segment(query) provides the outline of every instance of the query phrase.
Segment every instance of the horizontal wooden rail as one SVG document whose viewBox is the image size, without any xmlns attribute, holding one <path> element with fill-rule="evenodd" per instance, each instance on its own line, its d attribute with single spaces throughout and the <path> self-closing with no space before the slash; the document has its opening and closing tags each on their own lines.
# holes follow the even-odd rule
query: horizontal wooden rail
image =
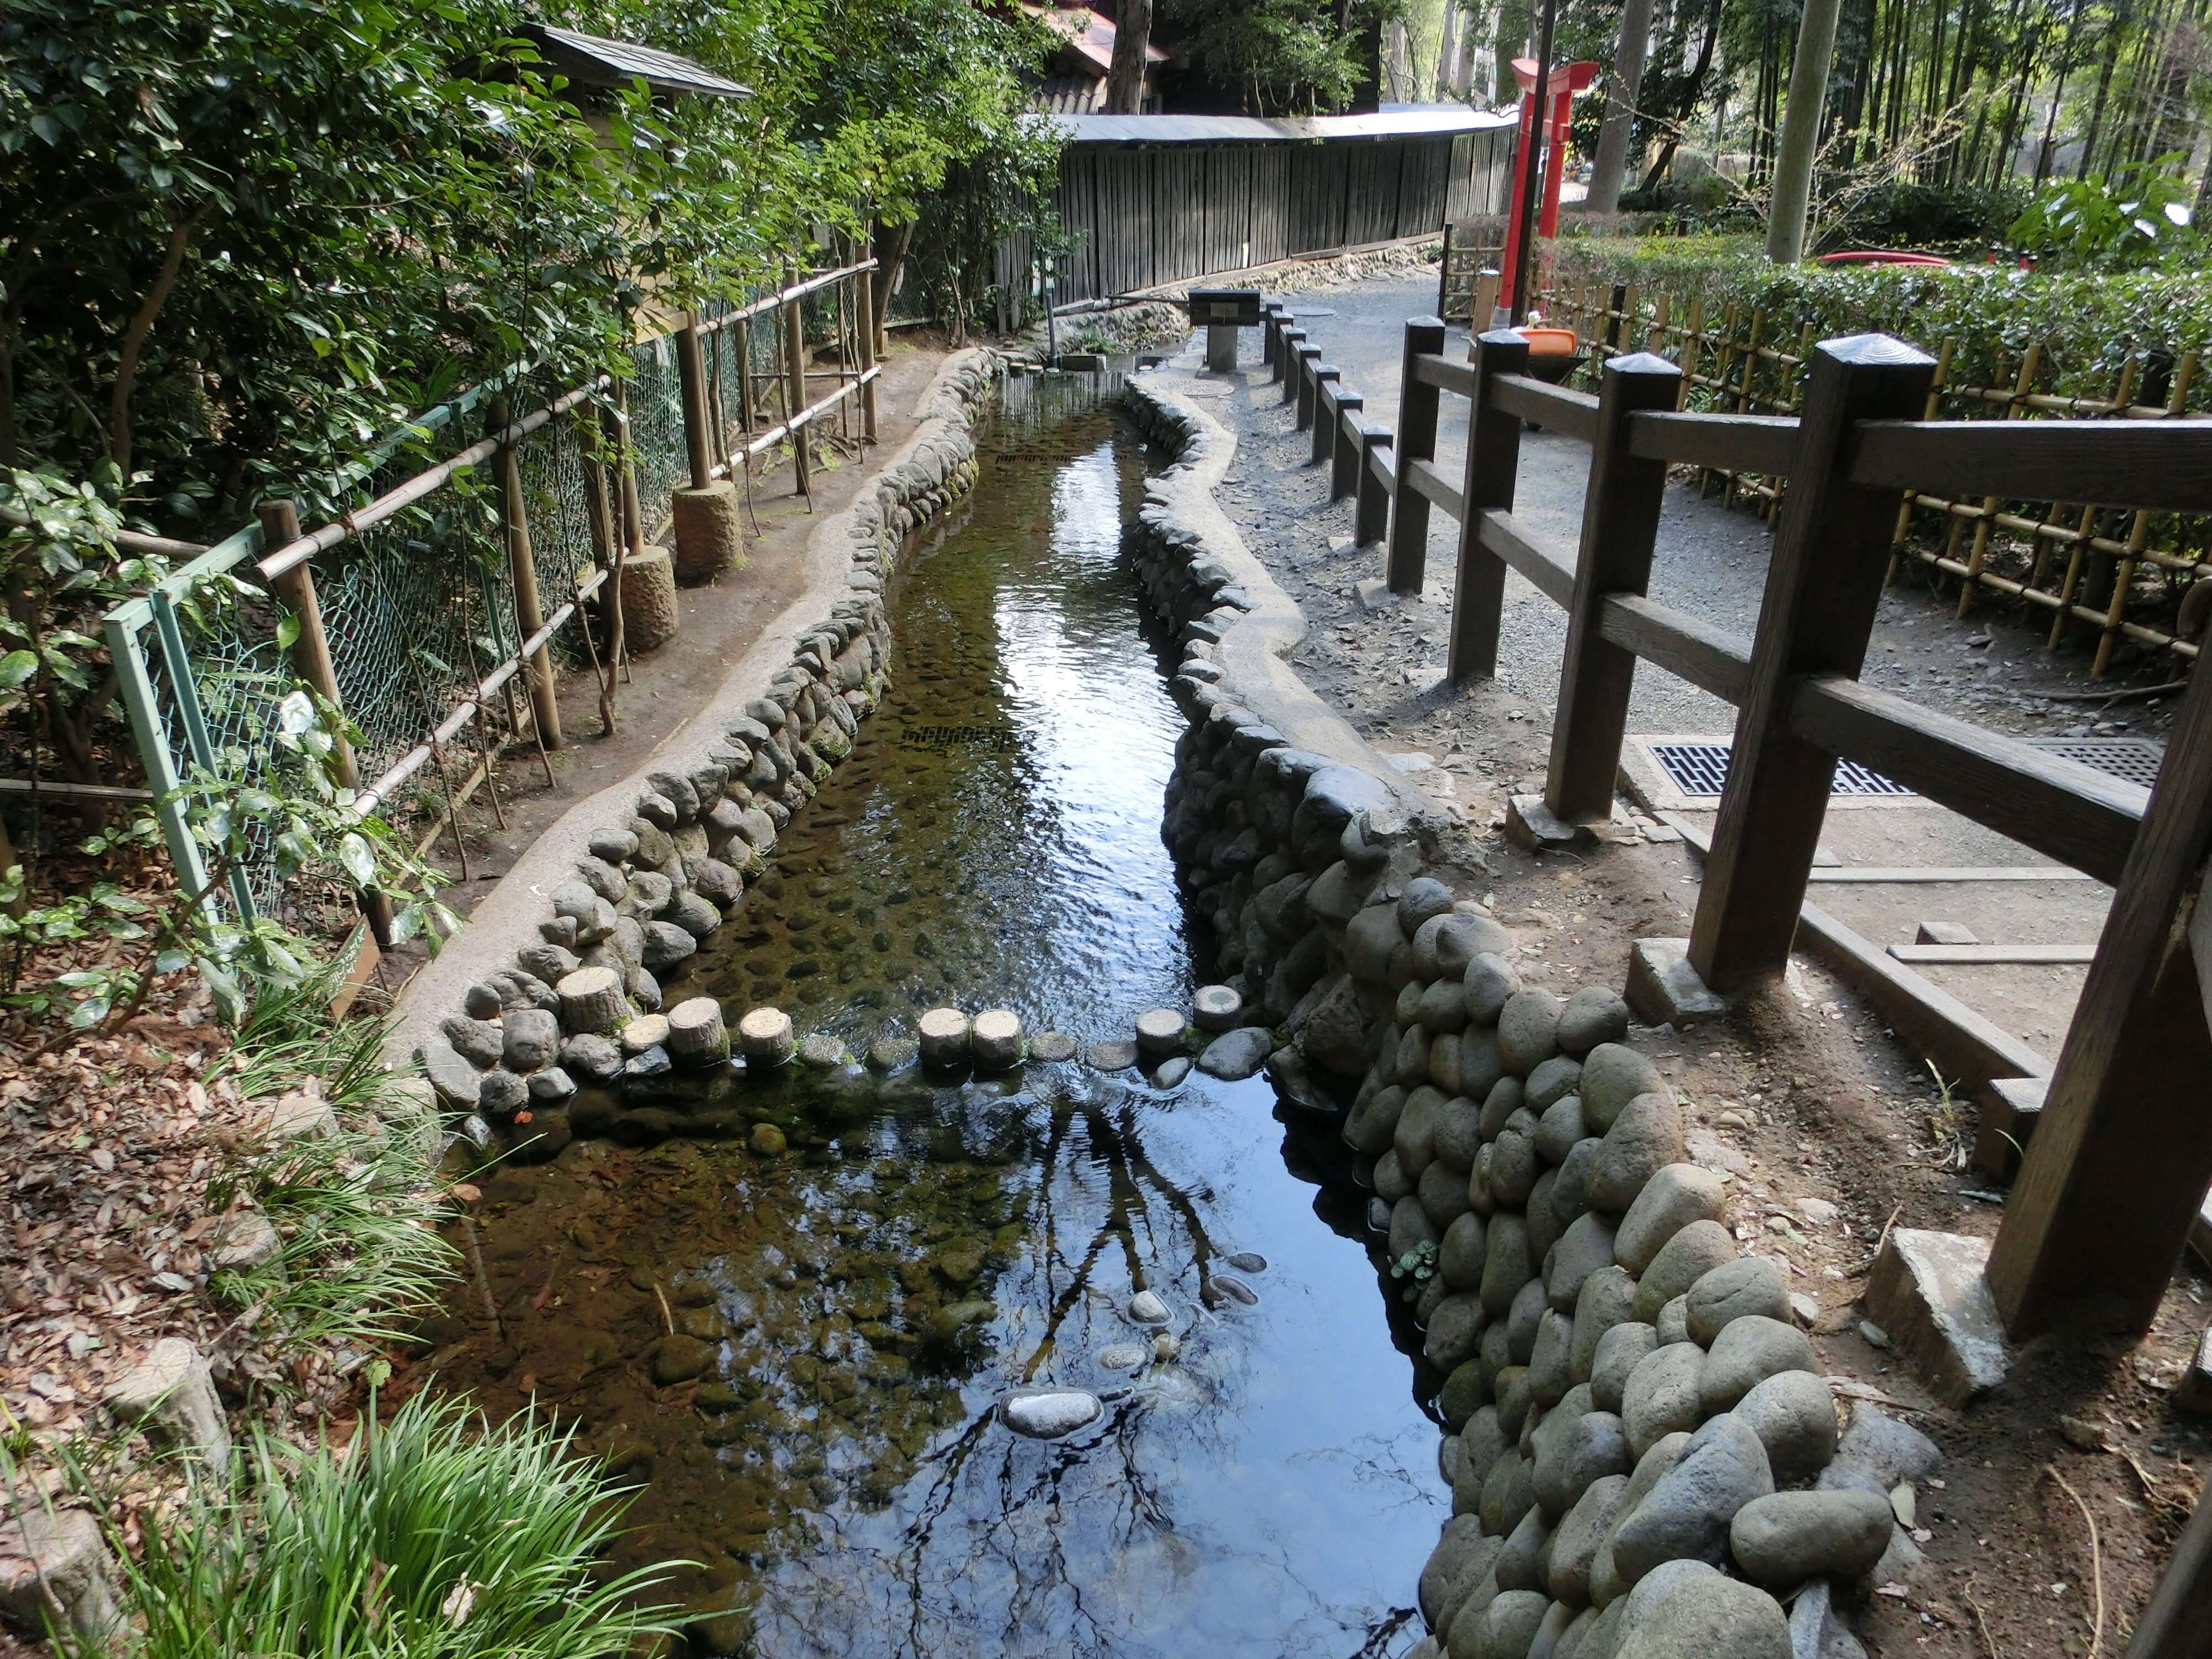
<svg viewBox="0 0 2212 1659">
<path fill-rule="evenodd" d="M 1945 496 L 2094 501 L 2101 506 L 2185 513 L 2212 513 L 2212 470 L 2203 460 L 2212 444 L 2212 418 L 2124 423 L 2114 422 L 1870 422 L 1859 423 L 1849 443 L 1849 476 L 1853 484 L 1902 489 Z"/>
<path fill-rule="evenodd" d="M 1756 472 L 1771 477 L 1786 477 L 1794 462 L 1799 422 L 1793 417 L 1727 413 L 1641 412 L 1630 416 L 1630 452 L 1636 457 L 1696 465 L 1718 471 Z"/>
<path fill-rule="evenodd" d="M 1551 430 L 1590 443 L 1597 434 L 1597 400 L 1592 396 L 1558 387 L 1531 377 L 1509 374 L 1497 377 L 1492 396 L 1492 406 Z"/>
<path fill-rule="evenodd" d="M 1751 643 L 1747 639 L 1639 594 L 1612 593 L 1605 597 L 1600 613 L 1601 636 L 1733 705 L 1741 705 L 1747 685 Z"/>
<path fill-rule="evenodd" d="M 1790 701 L 1788 722 L 1791 733 L 1827 752 L 1848 757 L 1983 825 L 2116 885 L 2142 820 L 2149 792 L 2088 767 L 1839 676 L 1820 675 L 1800 679 Z"/>
<path fill-rule="evenodd" d="M 873 272 L 877 268 L 877 260 L 871 259 L 811 276 L 787 288 L 750 302 L 720 316 L 700 322 L 699 331 L 702 336 L 774 311 L 793 301 L 800 299 L 836 283 L 863 272 Z"/>
<path fill-rule="evenodd" d="M 1478 529 L 1480 544 L 1529 581 L 1554 603 L 1565 606 L 1573 592 L 1575 559 L 1572 551 L 1517 520 L 1510 513 L 1492 509 L 1483 512 Z"/>
<path fill-rule="evenodd" d="M 79 783 L 59 780 L 0 777 L 0 793 L 16 793 L 105 803 L 146 804 L 156 800 L 155 792 L 149 788 Z"/>
<path fill-rule="evenodd" d="M 1421 383 L 1462 397 L 1473 398 L 1476 390 L 1476 375 L 1473 363 L 1454 362 L 1439 355 L 1421 353 L 1413 359 L 1414 375 Z"/>
<path fill-rule="evenodd" d="M 1428 459 L 1411 458 L 1401 477 L 1401 486 L 1416 492 L 1457 521 L 1464 518 L 1465 507 L 1463 492 Z"/>
<path fill-rule="evenodd" d="M 795 429 L 805 427 L 879 377 L 883 370 L 878 364 L 862 372 L 860 375 L 799 410 L 791 420 L 768 428 L 750 441 L 739 453 L 750 459 L 787 440 Z M 710 471 L 716 479 L 731 475 L 732 462 L 727 459 L 716 463 Z"/>
<path fill-rule="evenodd" d="M 435 491 L 457 475 L 493 458 L 503 446 L 512 446 L 612 383 L 603 375 L 588 385 L 578 387 L 509 426 L 417 475 L 361 507 L 265 555 L 256 568 L 264 580 L 276 580 L 317 555 L 346 541 Z"/>
<path fill-rule="evenodd" d="M 1387 446 L 1376 445 L 1370 449 L 1368 455 L 1368 468 L 1387 490 L 1395 491 L 1396 464 L 1395 451 Z"/>
</svg>

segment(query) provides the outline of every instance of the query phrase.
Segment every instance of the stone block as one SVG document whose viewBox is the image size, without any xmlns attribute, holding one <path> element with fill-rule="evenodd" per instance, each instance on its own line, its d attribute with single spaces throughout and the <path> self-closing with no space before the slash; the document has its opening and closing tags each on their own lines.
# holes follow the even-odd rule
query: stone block
<svg viewBox="0 0 2212 1659">
<path fill-rule="evenodd" d="M 1594 826 L 1565 823 L 1554 816 L 1540 794 L 1523 794 L 1510 797 L 1505 819 L 1505 833 L 1510 841 L 1531 852 L 1584 850 L 1595 845 L 1596 836 Z"/>
<path fill-rule="evenodd" d="M 1893 1348 L 1908 1359 L 1929 1390 L 1953 1406 L 1963 1407 L 2002 1384 L 2008 1364 L 2001 1322 L 1984 1276 L 1990 1249 L 1989 1241 L 1934 1231 L 1893 1228 L 1873 1268 L 1866 1295 L 1868 1309 L 1888 1334 Z"/>
<path fill-rule="evenodd" d="M 2015 1174 L 2044 1107 L 2050 1079 L 2044 1076 L 1998 1079 L 1986 1085 L 1981 1093 L 1977 1133 L 1972 1155 L 1972 1167 L 2000 1180 L 2010 1180 Z"/>
<path fill-rule="evenodd" d="M 1625 998 L 1632 1011 L 1649 1024 L 1670 1024 L 1680 1028 L 1717 1017 L 1728 1011 L 1729 1002 L 1708 988 L 1688 962 L 1686 939 L 1642 939 L 1632 945 Z"/>
<path fill-rule="evenodd" d="M 232 1439 L 206 1358 L 185 1339 L 173 1336 L 155 1342 L 144 1358 L 116 1384 L 105 1402 L 118 1417 L 166 1441 L 215 1473 L 228 1473 L 232 1459 Z"/>
</svg>

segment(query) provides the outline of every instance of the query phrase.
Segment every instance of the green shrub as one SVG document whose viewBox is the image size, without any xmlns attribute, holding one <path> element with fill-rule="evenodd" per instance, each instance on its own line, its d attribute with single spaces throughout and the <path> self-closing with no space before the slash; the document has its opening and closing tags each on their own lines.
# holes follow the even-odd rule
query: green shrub
<svg viewBox="0 0 2212 1659">
<path fill-rule="evenodd" d="M 143 1628 L 136 1659 L 607 1659 L 668 1628 L 668 1607 L 643 1606 L 673 1563 L 612 1577 L 599 1564 L 623 1509 L 597 1468 L 569 1456 L 565 1437 L 532 1415 L 489 1430 L 468 1408 L 417 1395 L 381 1427 L 365 1412 L 357 1441 L 342 1455 L 324 1446 L 303 1452 L 258 1429 L 231 1481 L 195 1485 L 169 1516 L 145 1515 L 142 1558 L 123 1556 L 124 1607 Z M 94 1659 L 94 1650 L 70 1643 L 71 1659 Z"/>
<path fill-rule="evenodd" d="M 2019 216 L 2009 229 L 2022 245 L 2043 257 L 2080 268 L 2132 270 L 2162 265 L 2170 270 L 2201 259 L 2206 247 L 2201 229 L 2192 222 L 2194 191 L 2173 169 L 2186 159 L 2178 155 L 2126 164 L 2112 173 L 2051 183 Z"/>
<path fill-rule="evenodd" d="M 2008 384 L 2030 343 L 2044 346 L 2039 387 L 2060 395 L 2108 398 L 2124 364 L 2142 356 L 2203 352 L 2212 341 L 2212 290 L 2199 278 L 2152 273 L 2112 274 L 2030 272 L 2003 265 L 1840 268 L 1768 264 L 1751 237 L 1692 236 L 1674 238 L 1564 240 L 1550 246 L 1551 283 L 1633 283 L 1645 308 L 1663 292 L 1674 296 L 1677 321 L 1687 300 L 1702 297 L 1711 328 L 1730 306 L 1762 314 L 1764 339 L 1791 342 L 1808 324 L 1815 339 L 1871 331 L 1887 332 L 1936 354 L 1947 340 L 1954 343 L 1951 386 Z M 2195 402 L 2202 407 L 2211 376 L 2199 375 Z"/>
</svg>

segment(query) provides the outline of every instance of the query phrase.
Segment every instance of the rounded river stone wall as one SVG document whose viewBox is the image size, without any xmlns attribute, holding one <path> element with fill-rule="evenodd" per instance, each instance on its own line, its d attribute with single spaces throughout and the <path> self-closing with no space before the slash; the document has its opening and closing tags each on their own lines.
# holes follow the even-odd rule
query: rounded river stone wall
<svg viewBox="0 0 2212 1659">
<path fill-rule="evenodd" d="M 1844 1659 L 1860 1649 L 1838 1609 L 1868 1586 L 1910 1574 L 1917 1552 L 1893 1513 L 1892 1489 L 1931 1473 L 1936 1451 L 1918 1431 L 1861 1404 L 1847 1432 L 1775 1261 L 1740 1253 L 1724 1176 L 1690 1161 L 1676 1097 L 1650 1059 L 1629 1044 L 1630 1011 L 1609 986 L 1564 996 L 1522 983 L 1510 931 L 1428 872 L 1424 819 L 1383 772 L 1299 748 L 1264 713 L 1273 689 L 1245 684 L 1232 636 L 1264 603 L 1243 550 L 1215 544 L 1175 507 L 1177 465 L 1165 473 L 1133 535 L 1133 558 L 1153 604 L 1178 629 L 1184 653 L 1173 687 L 1193 724 L 1181 743 L 1163 826 L 1189 905 L 1213 927 L 1222 974 L 1273 1028 L 1265 1068 L 1285 1101 L 1340 1119 L 1399 1282 L 1412 1284 L 1425 1358 L 1442 1376 L 1440 1466 L 1455 1510 L 1417 1583 L 1428 1632 L 1409 1659 Z M 1133 381 L 1129 406 L 1147 433 L 1177 453 L 1212 430 L 1205 417 Z"/>
<path fill-rule="evenodd" d="M 675 1073 L 727 1067 L 732 1042 L 715 1010 L 682 1003 L 663 1015 L 660 976 L 693 955 L 772 860 L 780 831 L 847 755 L 884 690 L 890 634 L 884 590 L 902 539 L 973 487 L 978 469 L 970 428 L 995 385 L 996 356 L 978 349 L 952 358 L 925 398 L 921 429 L 866 496 L 842 516 L 851 538 L 842 590 L 799 635 L 791 660 L 693 763 L 647 775 L 636 798 L 596 831 L 569 878 L 551 889 L 538 940 L 474 983 L 414 1056 L 442 1104 L 460 1117 L 463 1135 L 483 1148 L 505 1140 L 534 1159 L 556 1153 L 571 1133 L 558 1112 L 586 1083 L 640 1099 L 665 1094 Z M 520 1112 L 531 1114 L 526 1131 L 512 1127 Z"/>
</svg>

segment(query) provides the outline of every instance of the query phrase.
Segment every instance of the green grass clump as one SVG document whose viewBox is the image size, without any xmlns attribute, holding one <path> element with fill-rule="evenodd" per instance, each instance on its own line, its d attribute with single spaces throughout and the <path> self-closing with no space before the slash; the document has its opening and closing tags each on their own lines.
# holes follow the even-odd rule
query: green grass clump
<svg viewBox="0 0 2212 1659">
<path fill-rule="evenodd" d="M 217 1272 L 212 1285 L 255 1340 L 287 1349 L 337 1342 L 365 1346 L 404 1339 L 410 1318 L 458 1271 L 455 1250 L 434 1229 L 441 1206 L 434 1167 L 440 1128 L 436 1109 L 383 1065 L 389 1022 L 367 1018 L 334 1024 L 316 989 L 301 999 L 276 992 L 256 1002 L 224 1063 L 247 1099 L 270 1099 L 313 1079 L 337 1119 L 337 1132 L 249 1146 L 210 1183 L 209 1208 L 218 1214 L 243 1201 L 265 1214 L 282 1242 L 274 1258 L 248 1270 Z"/>
<path fill-rule="evenodd" d="M 173 1513 L 144 1520 L 143 1557 L 123 1559 L 123 1607 L 143 1634 L 131 1650 L 138 1659 L 607 1659 L 671 1630 L 668 1607 L 643 1606 L 672 1563 L 613 1577 L 599 1566 L 624 1507 L 596 1467 L 569 1456 L 565 1437 L 531 1414 L 492 1430 L 466 1407 L 417 1395 L 380 1427 L 365 1413 L 358 1440 L 342 1455 L 323 1445 L 304 1452 L 258 1429 L 229 1482 L 204 1481 L 190 1489 Z M 70 1659 L 93 1659 L 98 1649 L 70 1643 Z"/>
</svg>

